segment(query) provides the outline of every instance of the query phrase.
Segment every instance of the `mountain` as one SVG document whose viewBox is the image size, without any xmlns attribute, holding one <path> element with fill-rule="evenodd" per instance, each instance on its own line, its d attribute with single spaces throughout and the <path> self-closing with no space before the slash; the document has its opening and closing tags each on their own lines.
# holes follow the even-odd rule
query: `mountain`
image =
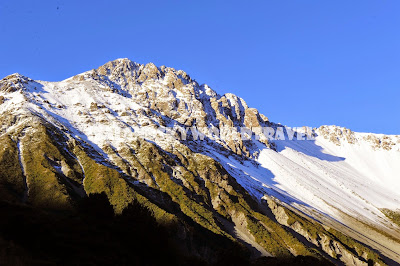
<svg viewBox="0 0 400 266">
<path fill-rule="evenodd" d="M 135 224 L 145 231 L 134 234 L 155 236 L 151 228 L 155 227 L 174 248 L 165 254 L 175 253 L 182 257 L 181 263 L 217 264 L 237 257 L 249 263 L 303 264 L 372 265 L 397 265 L 400 261 L 400 136 L 352 132 L 348 129 L 336 126 L 289 128 L 273 122 L 233 94 L 220 95 L 204 84 L 200 85 L 185 72 L 164 66 L 158 67 L 151 63 L 144 65 L 125 59 L 117 59 L 97 68 L 58 82 L 36 81 L 19 74 L 10 75 L 0 81 L 0 196 L 3 206 L 0 210 L 37 220 L 36 212 L 44 213 L 46 227 L 53 235 L 45 241 L 57 241 L 57 235 L 69 228 L 70 218 L 66 218 L 64 227 L 46 226 L 49 221 L 74 214 L 80 228 L 87 228 L 87 221 L 111 232 L 118 231 L 118 227 L 131 229 L 128 224 L 144 216 L 149 222 Z M 5 229 L 0 238 L 0 246 L 16 245 L 10 255 L 9 247 L 1 249 L 4 258 L 13 258 L 12 253 L 25 252 L 28 263 L 36 258 L 30 247 L 6 234 Z M 108 224 L 84 218 L 88 212 L 87 201 L 92 202 L 89 209 L 110 206 L 115 214 Z M 81 243 L 74 238 L 73 246 L 68 234 L 66 251 Z M 119 242 L 114 233 L 109 233 L 110 243 Z M 104 234 L 104 229 L 94 230 L 93 235 Z M 46 262 L 58 262 L 49 255 Z M 157 242 L 147 244 L 162 249 Z M 130 245 L 118 245 L 120 251 Z"/>
</svg>

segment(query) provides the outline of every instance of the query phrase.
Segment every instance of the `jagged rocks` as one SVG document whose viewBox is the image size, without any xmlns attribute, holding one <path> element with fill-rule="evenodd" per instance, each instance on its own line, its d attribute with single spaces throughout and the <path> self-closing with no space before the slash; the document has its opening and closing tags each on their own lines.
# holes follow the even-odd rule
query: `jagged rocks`
<svg viewBox="0 0 400 266">
<path fill-rule="evenodd" d="M 92 111 L 97 111 L 99 107 L 98 107 L 97 103 L 92 102 L 90 106 L 90 111 L 91 111 L 94 112 Z"/>
<path fill-rule="evenodd" d="M 17 73 L 8 76 L 0 80 L 0 91 L 6 92 L 7 93 L 14 92 L 20 89 L 23 89 L 26 84 L 30 81 L 32 81 L 31 79 Z"/>
<path fill-rule="evenodd" d="M 330 141 L 338 146 L 340 146 L 344 141 L 350 144 L 354 144 L 358 141 L 357 140 L 353 132 L 349 129 L 341 127 L 331 126 L 332 127 L 326 126 L 321 126 L 318 130 L 318 131 L 325 139 L 329 139 Z"/>
<path fill-rule="evenodd" d="M 260 121 L 261 119 L 258 110 L 254 108 L 249 108 L 245 110 L 245 114 L 244 125 L 250 129 L 254 127 L 260 127 Z"/>
<path fill-rule="evenodd" d="M 331 257 L 340 262 L 342 262 L 346 265 L 370 265 L 370 263 L 377 265 L 385 265 L 379 257 L 378 255 L 341 233 L 333 229 L 327 229 L 315 221 L 311 220 L 310 221 L 305 217 L 303 217 L 289 210 L 275 199 L 266 196 L 262 199 L 265 199 L 271 211 L 279 223 L 287 226 L 305 238 Z"/>
</svg>

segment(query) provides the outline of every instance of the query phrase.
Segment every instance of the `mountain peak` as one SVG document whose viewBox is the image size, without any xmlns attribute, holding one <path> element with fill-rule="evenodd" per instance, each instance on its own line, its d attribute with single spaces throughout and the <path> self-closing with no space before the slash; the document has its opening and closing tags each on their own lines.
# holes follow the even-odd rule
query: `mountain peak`
<svg viewBox="0 0 400 266">
<path fill-rule="evenodd" d="M 303 131 L 294 129 L 291 139 L 284 136 L 284 127 L 270 121 L 256 109 L 249 107 L 243 99 L 233 94 L 220 95 L 206 85 L 199 85 L 184 71 L 164 66 L 158 67 L 153 63 L 141 64 L 124 58 L 111 61 L 97 68 L 60 82 L 35 81 L 17 73 L 0 80 L 0 162 L 8 172 L 0 171 L 0 199 L 5 196 L 32 204 L 58 205 L 68 207 L 70 202 L 84 195 L 105 192 L 115 210 L 121 213 L 135 197 L 136 189 L 155 204 L 154 209 L 158 213 L 165 208 L 178 218 L 185 217 L 212 232 L 241 240 L 241 235 L 246 236 L 243 240 L 264 254 L 289 254 L 305 255 L 310 254 L 302 243 L 305 239 L 326 258 L 332 258 L 343 264 L 365 265 L 367 248 L 333 235 L 334 231 L 325 229 L 319 222 L 337 230 L 348 226 L 359 241 L 364 240 L 364 232 L 379 228 L 368 242 L 374 249 L 382 250 L 381 245 L 386 245 L 397 254 L 388 254 L 394 259 L 400 252 L 400 248 L 385 238 L 386 234 L 400 240 L 400 234 L 393 219 L 384 213 L 395 213 L 399 205 L 400 139 L 396 136 L 383 136 L 353 132 L 342 127 L 328 126 L 318 128 L 314 139 L 306 139 Z M 296 234 L 289 237 L 287 227 L 302 236 L 297 243 Z M 377 266 L 380 259 L 375 255 L 374 260 Z M 14 179 L 11 173 L 20 173 Z M 270 235 L 269 228 L 276 232 Z"/>
<path fill-rule="evenodd" d="M 7 92 L 13 92 L 24 88 L 24 85 L 33 80 L 25 76 L 18 73 L 14 73 L 14 74 L 9 75 L 0 80 L 0 91 Z"/>
</svg>

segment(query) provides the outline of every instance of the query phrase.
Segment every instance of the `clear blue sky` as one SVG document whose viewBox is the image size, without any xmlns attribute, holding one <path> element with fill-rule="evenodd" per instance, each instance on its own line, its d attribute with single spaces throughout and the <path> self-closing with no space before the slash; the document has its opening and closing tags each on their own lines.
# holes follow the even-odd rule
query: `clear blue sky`
<svg viewBox="0 0 400 266">
<path fill-rule="evenodd" d="M 0 77 L 17 72 L 35 79 L 57 81 L 99 66 L 113 59 L 126 57 L 139 63 L 153 62 L 157 65 L 165 65 L 184 70 L 200 83 L 206 83 L 220 93 L 232 92 L 244 98 L 251 107 L 256 107 L 273 121 L 292 126 L 334 124 L 344 126 L 357 131 L 393 134 L 400 134 L 400 1 L 375 0 L 349 1 L 296 0 L 246 1 L 80 1 L 30 1 L 0 0 Z"/>
</svg>

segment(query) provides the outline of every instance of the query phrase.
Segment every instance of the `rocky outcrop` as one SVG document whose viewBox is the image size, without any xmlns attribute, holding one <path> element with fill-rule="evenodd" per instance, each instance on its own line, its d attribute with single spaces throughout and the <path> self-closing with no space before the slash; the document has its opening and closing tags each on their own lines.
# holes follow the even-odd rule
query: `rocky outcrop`
<svg viewBox="0 0 400 266">
<path fill-rule="evenodd" d="M 396 147 L 397 144 L 400 143 L 400 136 L 392 136 L 372 134 L 364 133 L 360 136 L 356 136 L 351 130 L 343 127 L 333 126 L 322 126 L 315 131 L 326 139 L 328 139 L 337 146 L 341 146 L 345 143 L 352 144 L 360 143 L 361 142 L 365 142 L 369 143 L 371 147 L 375 150 L 383 149 L 389 151 Z"/>
<path fill-rule="evenodd" d="M 284 225 L 301 235 L 311 243 L 336 260 L 342 262 L 346 265 L 369 265 L 373 262 L 373 265 L 385 265 L 378 255 L 346 236 L 333 229 L 328 230 L 324 227 L 316 222 L 296 214 L 290 211 L 275 199 L 265 196 L 264 198 L 273 214 L 279 223 Z"/>
<path fill-rule="evenodd" d="M 9 92 L 14 92 L 20 89 L 23 89 L 26 84 L 28 84 L 28 82 L 33 81 L 33 80 L 17 73 L 8 76 L 0 80 L 0 92 L 11 93 Z"/>
</svg>

